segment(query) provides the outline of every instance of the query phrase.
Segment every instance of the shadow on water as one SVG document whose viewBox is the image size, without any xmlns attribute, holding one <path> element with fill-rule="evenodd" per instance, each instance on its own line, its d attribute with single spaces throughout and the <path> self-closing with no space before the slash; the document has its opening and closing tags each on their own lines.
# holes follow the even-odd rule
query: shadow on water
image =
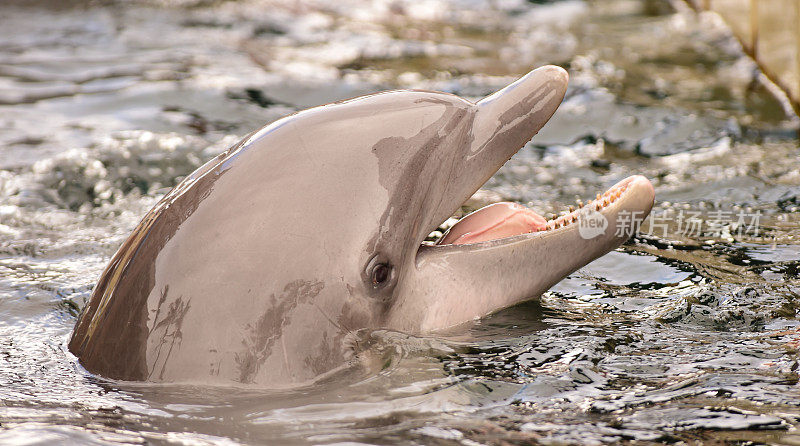
<svg viewBox="0 0 800 446">
<path fill-rule="evenodd" d="M 449 1 L 380 3 L 346 2 L 174 2 L 3 3 L 0 48 L 0 443 L 317 443 L 348 441 L 406 444 L 688 442 L 797 443 L 800 412 L 798 387 L 800 224 L 800 161 L 796 117 L 786 115 L 755 67 L 713 15 L 697 16 L 668 1 L 580 0 L 456 4 Z M 535 302 L 524 303 L 434 338 L 378 330 L 355 334 L 362 349 L 355 362 L 314 385 L 290 391 L 115 383 L 88 375 L 65 350 L 65 341 L 103 266 L 146 211 L 181 178 L 255 128 L 301 108 L 392 87 L 441 90 L 476 98 L 493 91 L 530 67 L 552 62 L 570 68 L 571 82 L 566 100 L 549 125 L 486 184 L 491 194 L 526 204 L 542 214 L 556 213 L 631 174 L 640 173 L 653 180 L 658 202 L 637 236 L 621 248 L 570 275 Z"/>
</svg>

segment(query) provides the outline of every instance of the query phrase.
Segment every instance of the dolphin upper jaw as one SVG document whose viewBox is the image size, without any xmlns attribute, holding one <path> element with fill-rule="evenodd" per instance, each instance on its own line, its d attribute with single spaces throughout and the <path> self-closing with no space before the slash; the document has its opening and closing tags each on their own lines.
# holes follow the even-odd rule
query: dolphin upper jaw
<svg viewBox="0 0 800 446">
<path fill-rule="evenodd" d="M 566 94 L 569 75 L 564 69 L 556 66 L 544 66 L 530 72 L 513 83 L 473 104 L 465 101 L 465 116 L 458 130 L 464 129 L 465 133 L 460 141 L 453 142 L 464 147 L 455 152 L 442 154 L 443 164 L 447 165 L 439 179 L 441 183 L 433 197 L 427 197 L 426 206 L 436 205 L 416 229 L 416 243 L 412 243 L 411 250 L 415 251 L 417 246 L 446 219 L 450 217 L 516 153 L 539 132 L 555 112 Z"/>
</svg>

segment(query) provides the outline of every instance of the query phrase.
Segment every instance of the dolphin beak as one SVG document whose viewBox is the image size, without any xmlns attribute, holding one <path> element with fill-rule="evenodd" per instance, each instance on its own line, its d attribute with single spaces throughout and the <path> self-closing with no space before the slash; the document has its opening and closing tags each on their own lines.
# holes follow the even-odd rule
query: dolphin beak
<svg viewBox="0 0 800 446">
<path fill-rule="evenodd" d="M 458 223 L 435 245 L 423 245 L 418 249 L 413 274 L 409 275 L 405 284 L 409 288 L 395 304 L 388 323 L 394 329 L 428 332 L 449 328 L 538 296 L 571 273 L 619 246 L 631 237 L 651 210 L 654 200 L 654 189 L 647 179 L 638 175 L 624 179 L 580 208 L 550 221 L 519 205 L 510 203 L 495 204 L 471 214 Z M 568 76 L 562 68 L 548 66 L 534 70 L 514 83 L 477 103 L 473 126 L 471 151 L 463 161 L 465 169 L 473 174 L 470 180 L 454 181 L 446 199 L 454 199 L 436 213 L 437 224 L 448 217 L 516 152 L 535 135 L 553 114 L 566 93 Z"/>
</svg>

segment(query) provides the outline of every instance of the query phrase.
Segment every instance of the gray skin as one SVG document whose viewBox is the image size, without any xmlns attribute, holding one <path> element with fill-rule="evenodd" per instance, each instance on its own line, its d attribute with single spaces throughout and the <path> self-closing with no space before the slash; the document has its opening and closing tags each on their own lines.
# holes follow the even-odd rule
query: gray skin
<svg viewBox="0 0 800 446">
<path fill-rule="evenodd" d="M 624 195 L 602 211 L 612 223 L 604 235 L 586 241 L 577 235 L 577 225 L 467 245 L 420 246 L 426 236 L 452 214 L 546 123 L 564 97 L 568 79 L 564 69 L 548 66 L 535 70 L 502 90 L 474 104 L 451 94 L 422 91 L 399 91 L 376 94 L 306 110 L 267 125 L 190 175 L 152 209 L 114 256 L 77 323 L 68 347 L 89 371 L 112 379 L 211 384 L 249 384 L 272 389 L 302 385 L 341 369 L 348 361 L 347 335 L 359 329 L 383 328 L 415 333 L 428 333 L 458 325 L 539 295 L 566 275 L 621 244 L 629 235 L 614 235 L 615 216 L 622 210 L 648 213 L 653 201 L 652 186 L 641 177 L 634 177 Z"/>
</svg>

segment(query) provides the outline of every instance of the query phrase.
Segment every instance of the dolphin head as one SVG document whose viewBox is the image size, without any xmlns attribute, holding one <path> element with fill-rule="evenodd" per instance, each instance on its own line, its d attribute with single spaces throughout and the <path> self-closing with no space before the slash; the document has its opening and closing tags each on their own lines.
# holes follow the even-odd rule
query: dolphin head
<svg viewBox="0 0 800 446">
<path fill-rule="evenodd" d="M 548 121 L 564 97 L 568 79 L 564 69 L 548 66 L 533 71 L 502 90 L 474 104 L 450 94 L 422 91 L 385 92 L 306 110 L 267 125 L 190 175 L 151 210 L 115 255 L 101 277 L 74 330 L 69 347 L 88 370 L 111 378 L 168 382 L 243 383 L 275 388 L 303 384 L 332 371 L 346 362 L 348 334 L 364 328 L 389 328 L 418 334 L 448 328 L 537 296 L 573 271 L 621 244 L 632 234 L 621 230 L 620 216 L 628 212 L 631 226 L 645 217 L 653 203 L 653 188 L 644 177 L 630 177 L 577 211 L 550 222 L 521 207 L 504 203 L 476 212 L 459 223 L 435 246 L 422 245 L 426 237 L 454 212 Z"/>
</svg>

